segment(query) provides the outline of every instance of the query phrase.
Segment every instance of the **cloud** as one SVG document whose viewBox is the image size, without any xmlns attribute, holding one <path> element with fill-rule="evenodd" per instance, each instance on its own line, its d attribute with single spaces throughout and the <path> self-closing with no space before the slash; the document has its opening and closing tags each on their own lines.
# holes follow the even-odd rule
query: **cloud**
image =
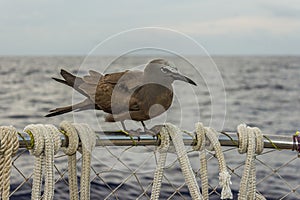
<svg viewBox="0 0 300 200">
<path fill-rule="evenodd" d="M 25 2 L 18 1 L 2 0 L 0 4 L 0 11 L 2 15 L 0 19 L 0 30 L 1 34 L 0 41 L 0 54 L 73 54 L 86 53 L 97 43 L 116 33 L 133 28 L 149 26 L 156 26 L 170 28 L 185 33 L 203 43 L 204 45 L 214 47 L 213 52 L 235 53 L 245 51 L 244 46 L 248 45 L 251 52 L 261 52 L 263 42 L 268 43 L 266 52 L 280 51 L 285 54 L 287 51 L 300 52 L 299 40 L 300 36 L 300 0 L 288 0 L 284 1 L 274 0 L 240 2 L 236 0 L 229 0 L 226 5 L 219 1 L 196 1 L 188 4 L 175 0 L 172 4 L 155 1 L 150 2 L 134 0 L 131 4 L 119 2 L 98 1 L 94 0 L 88 4 L 84 2 L 73 2 L 66 7 L 60 0 L 29 0 Z M 289 47 L 277 50 L 278 41 Z M 136 40 L 148 40 L 143 36 L 138 36 Z M 171 45 L 183 48 L 182 44 L 175 43 Z"/>
<path fill-rule="evenodd" d="M 245 34 L 252 34 L 267 33 L 280 36 L 292 34 L 296 32 L 299 33 L 300 31 L 300 20 L 296 18 L 275 17 L 253 16 L 239 16 L 230 18 L 222 19 L 209 20 L 196 22 L 192 22 L 171 27 L 181 31 L 188 34 L 200 36 L 201 35 L 223 35 L 232 34 L 236 35 Z"/>
</svg>

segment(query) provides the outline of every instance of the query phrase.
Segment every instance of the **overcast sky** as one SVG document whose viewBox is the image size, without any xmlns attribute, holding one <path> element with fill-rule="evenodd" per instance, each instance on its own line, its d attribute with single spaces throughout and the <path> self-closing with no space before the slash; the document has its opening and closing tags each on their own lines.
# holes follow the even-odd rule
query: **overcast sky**
<svg viewBox="0 0 300 200">
<path fill-rule="evenodd" d="M 203 46 L 211 54 L 285 54 L 300 54 L 300 0 L 267 0 L 263 1 L 259 0 L 246 1 L 232 0 L 223 1 L 219 0 L 183 1 L 158 1 L 154 0 L 150 1 L 137 0 L 125 1 L 103 1 L 97 0 L 93 1 L 33 0 L 0 0 L 0 55 L 85 55 L 99 43 L 114 34 L 130 29 L 144 27 L 161 27 L 176 30 L 191 37 Z M 136 39 L 147 40 L 147 38 L 137 34 Z M 107 54 L 116 53 L 108 50 Z M 187 53 L 197 53 L 192 51 Z M 156 37 L 160 37 L 159 33 Z"/>
</svg>

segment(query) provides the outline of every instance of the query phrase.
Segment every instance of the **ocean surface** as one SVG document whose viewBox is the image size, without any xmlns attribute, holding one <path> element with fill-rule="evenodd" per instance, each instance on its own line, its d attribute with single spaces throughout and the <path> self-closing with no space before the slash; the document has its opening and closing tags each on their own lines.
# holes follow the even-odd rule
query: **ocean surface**
<svg viewBox="0 0 300 200">
<path fill-rule="evenodd" d="M 211 58 L 191 56 L 185 58 L 167 57 L 181 72 L 195 81 L 199 85 L 195 87 L 179 81 L 174 83 L 175 95 L 173 106 L 165 114 L 146 123 L 148 127 L 165 122 L 172 122 L 184 130 L 193 131 L 196 121 L 202 121 L 205 126 L 210 126 L 218 130 L 235 131 L 238 124 L 243 123 L 258 127 L 266 134 L 291 135 L 300 129 L 299 124 L 300 97 L 299 93 L 300 83 L 300 57 L 294 56 L 215 56 Z M 52 118 L 43 117 L 50 109 L 79 101 L 82 97 L 68 87 L 54 81 L 50 77 L 58 77 L 61 67 L 71 72 L 83 75 L 91 69 L 106 73 L 119 70 L 143 68 L 144 64 L 156 56 L 131 56 L 119 58 L 109 57 L 54 56 L 36 57 L 27 57 L 1 56 L 0 61 L 0 125 L 13 125 L 21 132 L 27 124 L 44 123 L 58 124 L 63 120 L 88 123 L 95 130 L 119 130 L 121 127 L 119 123 L 105 123 L 103 119 L 104 114 L 100 111 L 90 111 L 67 114 Z M 103 173 L 103 181 L 92 181 L 92 199 L 104 199 L 109 192 L 108 188 L 101 190 L 107 183 L 112 188 L 116 187 L 123 181 L 122 176 L 128 177 L 130 173 L 126 167 L 116 164 L 112 173 L 105 174 L 103 168 L 109 169 L 113 159 L 108 150 L 103 147 L 98 147 L 95 152 L 93 163 L 94 167 Z M 134 169 L 142 163 L 145 155 L 151 155 L 151 149 L 136 150 L 139 147 L 128 149 L 115 147 L 110 150 L 117 153 L 130 169 Z M 118 191 L 118 198 L 113 195 L 107 199 L 132 199 L 138 198 L 141 188 L 131 176 Z M 287 188 L 280 189 L 281 181 L 276 182 L 276 177 L 260 185 L 259 190 L 270 199 L 276 199 L 288 192 Z M 27 158 L 33 158 L 27 153 L 25 153 L 15 162 L 25 176 L 31 176 L 33 162 Z M 150 184 L 155 164 L 149 159 L 146 166 L 142 167 L 139 172 L 144 171 L 138 180 Z M 55 199 L 68 199 L 68 190 L 64 181 L 59 181 L 56 185 Z M 10 199 L 30 199 L 30 184 L 25 183 Z M 286 182 L 295 181 L 295 174 L 289 174 L 295 170 L 295 165 L 288 165 L 280 175 L 287 178 Z M 24 179 L 14 170 L 16 174 L 12 176 L 12 189 L 16 188 Z M 162 199 L 166 199 L 175 189 L 167 183 L 162 194 Z M 171 199 L 190 199 L 187 189 L 183 187 L 181 193 Z M 180 174 L 180 168 L 176 165 L 167 170 L 169 174 Z M 141 128 L 141 124 L 127 120 L 126 125 L 130 128 Z M 57 159 L 57 164 L 61 169 L 66 170 L 66 159 Z M 180 175 L 178 178 L 170 179 L 174 185 L 180 185 L 184 181 Z M 286 159 L 274 153 L 268 159 L 276 164 L 276 158 Z M 213 164 L 210 169 L 218 175 L 217 166 Z M 284 199 L 296 199 L 288 196 Z M 145 195 L 139 199 L 147 199 Z M 262 178 L 265 174 L 260 172 Z M 234 162 L 233 157 L 229 161 Z M 276 185 L 270 189 L 270 185 Z M 195 158 L 192 162 L 197 162 Z"/>
</svg>

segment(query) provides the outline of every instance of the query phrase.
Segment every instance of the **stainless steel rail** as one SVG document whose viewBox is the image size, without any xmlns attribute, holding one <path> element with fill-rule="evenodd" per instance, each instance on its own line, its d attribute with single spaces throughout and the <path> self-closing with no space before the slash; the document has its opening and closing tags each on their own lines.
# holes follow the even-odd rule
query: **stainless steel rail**
<svg viewBox="0 0 300 200">
<path fill-rule="evenodd" d="M 160 141 L 152 136 L 141 133 L 140 137 L 134 136 L 131 138 L 127 136 L 121 132 L 96 132 L 97 136 L 96 146 L 130 146 L 134 145 L 138 146 L 153 145 L 158 145 Z M 288 149 L 292 150 L 294 145 L 292 136 L 272 135 L 264 135 L 264 148 L 284 149 Z M 238 146 L 238 134 L 231 132 L 221 132 L 219 139 L 222 146 Z M 23 138 L 19 136 L 20 148 L 26 148 L 30 144 L 31 140 L 30 136 L 26 133 L 22 133 Z M 194 141 L 192 137 L 185 135 L 183 139 L 185 145 L 194 145 Z M 68 146 L 68 140 L 63 134 L 61 137 L 62 142 L 62 146 Z"/>
</svg>

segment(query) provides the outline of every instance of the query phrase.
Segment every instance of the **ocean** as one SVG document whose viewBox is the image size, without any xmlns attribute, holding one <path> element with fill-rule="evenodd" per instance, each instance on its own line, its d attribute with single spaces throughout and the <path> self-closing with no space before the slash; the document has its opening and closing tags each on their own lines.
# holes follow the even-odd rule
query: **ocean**
<svg viewBox="0 0 300 200">
<path fill-rule="evenodd" d="M 300 97 L 299 93 L 300 83 L 300 56 L 214 56 L 210 58 L 199 56 L 188 56 L 186 57 L 167 57 L 181 72 L 192 79 L 197 83 L 197 87 L 179 81 L 174 83 L 175 96 L 173 104 L 166 113 L 146 123 L 147 127 L 166 122 L 170 122 L 187 131 L 193 131 L 195 122 L 201 121 L 206 126 L 210 126 L 220 131 L 236 131 L 237 125 L 243 123 L 260 128 L 264 134 L 293 135 L 295 131 L 300 129 L 299 124 Z M 119 130 L 122 126 L 118 123 L 106 123 L 103 118 L 104 114 L 100 111 L 90 111 L 67 114 L 51 118 L 44 118 L 49 109 L 70 104 L 83 98 L 68 87 L 54 81 L 50 77 L 59 77 L 59 72 L 61 68 L 80 75 L 85 75 L 90 68 L 105 73 L 129 69 L 142 69 L 144 64 L 157 56 L 132 56 L 117 58 L 110 56 L 95 56 L 91 57 L 75 56 L 1 56 L 0 61 L 0 125 L 13 125 L 21 132 L 26 125 L 40 123 L 44 124 L 49 123 L 59 126 L 60 121 L 64 120 L 87 123 L 96 131 L 109 130 Z M 115 188 L 122 184 L 115 194 L 106 199 L 137 199 L 141 193 L 146 192 L 139 199 L 147 199 L 151 190 L 145 186 L 150 185 L 155 167 L 155 160 L 153 156 L 154 148 L 140 147 L 115 147 L 109 148 L 97 147 L 93 155 L 93 167 L 100 173 L 92 172 L 91 199 L 103 199 Z M 190 199 L 187 187 L 183 185 L 184 181 L 178 164 L 171 163 L 175 156 L 171 154 L 166 176 L 161 195 L 162 199 L 167 199 L 170 195 L 172 199 Z M 270 199 L 279 199 L 290 191 L 289 187 L 282 186 L 282 176 L 286 182 L 298 184 L 293 174 L 298 163 L 293 163 L 284 167 L 280 175 L 259 184 L 259 191 Z M 28 160 L 29 154 L 24 152 L 16 162 L 25 177 L 29 177 L 32 172 L 33 162 Z M 11 199 L 30 199 L 30 180 L 14 193 Z M 68 190 L 63 180 L 58 180 L 55 191 L 55 199 L 68 199 Z M 287 158 L 278 151 L 266 154 L 273 167 L 279 167 Z M 13 169 L 14 174 L 11 179 L 12 189 L 16 188 L 25 180 Z M 218 178 L 213 176 L 218 174 L 217 164 L 213 162 L 209 169 L 213 171 L 210 175 L 215 179 L 212 184 L 217 184 Z M 66 170 L 66 158 L 58 158 L 56 162 L 62 171 Z M 126 124 L 130 129 L 142 128 L 139 123 L 126 120 Z M 263 180 L 265 167 L 258 167 L 258 180 Z M 296 194 L 287 195 L 284 199 L 295 199 L 300 192 L 296 186 Z M 191 154 L 192 161 L 197 169 L 197 155 Z M 236 164 L 241 162 L 241 156 L 237 156 Z M 228 155 L 230 162 L 235 162 L 233 158 Z M 173 192 L 179 188 L 179 192 L 172 196 Z M 112 155 L 117 155 L 122 161 L 118 160 Z M 218 199 L 216 195 L 211 195 L 212 199 Z M 238 187 L 238 183 L 234 183 L 233 187 Z M 234 190 L 235 198 L 238 190 Z M 148 155 L 150 160 L 144 160 Z M 63 177 L 67 179 L 65 173 Z"/>
</svg>

